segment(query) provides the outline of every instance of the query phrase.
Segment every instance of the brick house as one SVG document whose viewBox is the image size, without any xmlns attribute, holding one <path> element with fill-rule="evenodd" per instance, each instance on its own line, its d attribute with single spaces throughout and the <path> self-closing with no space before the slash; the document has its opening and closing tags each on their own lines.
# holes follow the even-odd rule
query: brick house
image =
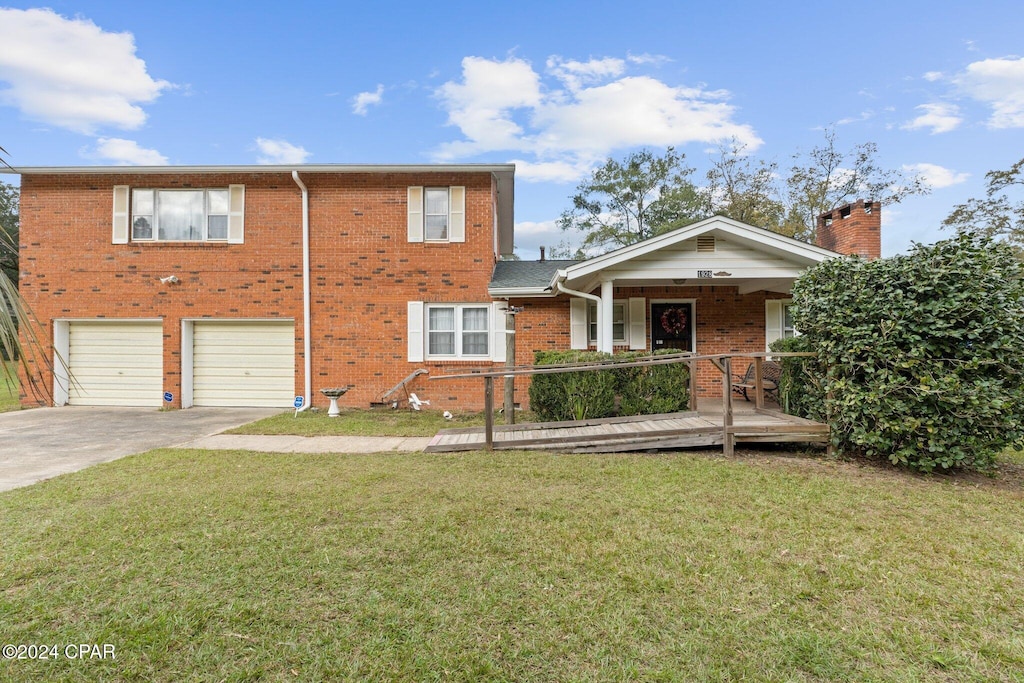
<svg viewBox="0 0 1024 683">
<path fill-rule="evenodd" d="M 467 165 L 22 168 L 21 173 L 21 291 L 39 323 L 38 335 L 55 361 L 53 374 L 40 366 L 21 382 L 24 404 L 290 407 L 298 395 L 308 404 L 326 405 L 319 388 L 352 385 L 342 404 L 365 407 L 418 368 L 437 375 L 505 362 L 505 307 L 510 303 L 524 308 L 517 320 L 517 358 L 528 363 L 534 350 L 554 348 L 661 348 L 667 344 L 704 352 L 762 350 L 769 339 L 792 332 L 784 305 L 793 280 L 810 265 L 850 250 L 878 256 L 878 204 L 851 204 L 822 221 L 817 247 L 723 218 L 714 218 L 585 262 L 499 260 L 513 249 L 514 165 Z M 419 376 L 411 387 L 437 409 L 470 409 L 482 406 L 481 381 L 428 382 Z M 711 392 L 715 377 L 700 377 L 701 389 Z M 526 403 L 525 383 L 519 383 L 517 400 Z"/>
</svg>

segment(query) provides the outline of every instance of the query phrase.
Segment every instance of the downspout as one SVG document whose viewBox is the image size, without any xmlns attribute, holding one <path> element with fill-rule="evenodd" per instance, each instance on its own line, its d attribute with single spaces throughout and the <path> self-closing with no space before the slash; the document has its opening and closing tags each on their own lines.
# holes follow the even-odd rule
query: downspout
<svg viewBox="0 0 1024 683">
<path fill-rule="evenodd" d="M 569 289 L 563 285 L 562 281 L 558 280 L 555 285 L 559 291 L 566 294 L 586 299 L 597 303 L 598 319 L 598 348 L 601 348 L 601 337 L 603 334 L 600 317 L 603 316 L 602 305 L 602 300 L 600 296 Z"/>
<path fill-rule="evenodd" d="M 304 398 L 303 405 L 296 410 L 296 414 L 311 408 L 311 320 L 310 287 L 310 241 L 308 189 L 300 178 L 297 170 L 293 170 L 292 177 L 302 192 L 302 234 L 303 256 L 303 308 L 304 368 Z"/>
</svg>

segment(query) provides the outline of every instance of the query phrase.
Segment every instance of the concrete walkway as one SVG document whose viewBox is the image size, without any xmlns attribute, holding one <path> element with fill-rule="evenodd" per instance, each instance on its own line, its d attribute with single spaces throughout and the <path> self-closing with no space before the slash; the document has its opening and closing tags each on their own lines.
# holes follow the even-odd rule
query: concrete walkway
<svg viewBox="0 0 1024 683">
<path fill-rule="evenodd" d="M 218 450 L 245 450 L 261 452 L 294 453 L 371 453 L 421 451 L 430 443 L 431 437 L 384 437 L 362 436 L 329 436 L 311 437 L 280 435 L 240 435 L 219 434 L 203 437 L 178 446 L 182 448 L 188 448 Z"/>
</svg>

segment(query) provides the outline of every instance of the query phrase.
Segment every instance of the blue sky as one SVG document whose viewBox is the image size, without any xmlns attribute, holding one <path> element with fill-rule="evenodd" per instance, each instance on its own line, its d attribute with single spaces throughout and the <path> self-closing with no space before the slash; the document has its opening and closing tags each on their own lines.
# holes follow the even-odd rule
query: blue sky
<svg viewBox="0 0 1024 683">
<path fill-rule="evenodd" d="M 10 3 L 0 10 L 0 141 L 14 166 L 148 164 L 517 162 L 517 248 L 523 258 L 536 258 L 538 245 L 557 244 L 568 236 L 553 227 L 579 180 L 600 161 L 642 147 L 683 151 L 699 182 L 717 146 L 735 137 L 760 156 L 788 167 L 791 155 L 822 143 L 824 127 L 834 126 L 840 149 L 874 141 L 882 166 L 920 172 L 932 183 L 932 194 L 883 209 L 883 253 L 887 255 L 948 236 L 938 225 L 955 204 L 983 193 L 985 171 L 1006 168 L 1024 156 L 1024 4 L 1018 2 L 682 2 L 350 3 L 189 2 L 92 2 Z"/>
</svg>

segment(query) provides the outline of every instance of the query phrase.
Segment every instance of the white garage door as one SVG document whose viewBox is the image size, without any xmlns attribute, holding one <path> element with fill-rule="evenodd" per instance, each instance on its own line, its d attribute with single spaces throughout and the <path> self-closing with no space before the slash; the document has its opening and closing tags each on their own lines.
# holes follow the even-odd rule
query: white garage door
<svg viewBox="0 0 1024 683">
<path fill-rule="evenodd" d="M 237 322 L 215 321 L 195 321 L 193 325 L 193 406 L 263 407 L 290 407 L 293 403 L 295 386 L 294 357 L 294 323 L 290 321 L 253 321 Z"/>
<path fill-rule="evenodd" d="M 73 405 L 161 407 L 163 387 L 163 347 L 162 324 L 157 322 L 93 321 L 76 321 L 69 324 L 68 364 L 73 379 L 68 389 L 68 402 Z"/>
</svg>

